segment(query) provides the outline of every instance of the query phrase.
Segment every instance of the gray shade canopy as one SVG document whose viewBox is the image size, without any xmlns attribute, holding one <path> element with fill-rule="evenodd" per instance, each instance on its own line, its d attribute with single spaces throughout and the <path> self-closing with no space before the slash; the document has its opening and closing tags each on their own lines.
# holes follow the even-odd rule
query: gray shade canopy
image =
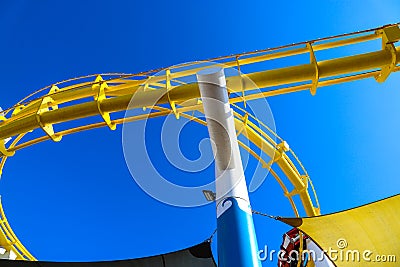
<svg viewBox="0 0 400 267">
<path fill-rule="evenodd" d="M 0 266 L 3 267 L 93 267 L 167 267 L 217 267 L 212 255 L 210 243 L 206 241 L 202 243 L 183 250 L 155 256 L 129 260 L 108 261 L 94 262 L 57 262 L 35 261 L 24 261 L 0 260 Z"/>
</svg>

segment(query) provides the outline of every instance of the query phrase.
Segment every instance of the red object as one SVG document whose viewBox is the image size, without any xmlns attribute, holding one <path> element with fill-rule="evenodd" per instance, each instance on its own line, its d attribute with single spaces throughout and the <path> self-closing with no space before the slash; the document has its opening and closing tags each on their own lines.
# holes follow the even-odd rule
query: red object
<svg viewBox="0 0 400 267">
<path fill-rule="evenodd" d="M 283 239 L 282 244 L 280 247 L 281 251 L 279 252 L 278 259 L 278 267 L 297 267 L 298 259 L 302 259 L 299 251 L 300 245 L 300 237 L 298 228 L 294 228 L 289 231 L 283 235 Z M 307 236 L 303 234 L 303 249 L 306 249 L 306 242 Z M 302 261 L 301 266 L 304 266 Z"/>
</svg>

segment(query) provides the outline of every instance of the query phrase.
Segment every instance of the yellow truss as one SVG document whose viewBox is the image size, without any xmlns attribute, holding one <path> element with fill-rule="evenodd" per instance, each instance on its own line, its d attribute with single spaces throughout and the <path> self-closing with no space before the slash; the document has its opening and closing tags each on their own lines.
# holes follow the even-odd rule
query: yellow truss
<svg viewBox="0 0 400 267">
<path fill-rule="evenodd" d="M 225 67 L 235 67 L 242 70 L 246 66 L 250 66 L 276 59 L 287 58 L 304 54 L 309 55 L 309 61 L 299 65 L 248 73 L 243 75 L 227 77 L 227 86 L 230 91 L 230 102 L 236 108 L 235 123 L 238 134 L 242 134 L 271 160 L 267 162 L 248 146 L 240 141 L 240 145 L 258 160 L 267 168 L 279 183 L 290 202 L 296 216 L 300 216 L 293 197 L 298 194 L 307 216 L 319 215 L 318 201 L 314 191 L 314 202 L 310 196 L 313 190 L 309 176 L 299 160 L 287 144 L 259 120 L 235 104 L 242 102 L 305 90 L 309 90 L 313 96 L 317 93 L 317 88 L 372 77 L 382 83 L 391 73 L 399 70 L 400 48 L 394 45 L 400 38 L 400 30 L 397 24 L 375 29 L 332 37 L 276 48 L 211 59 Z M 156 70 L 135 74 L 106 74 L 89 76 L 63 81 L 35 92 L 5 112 L 5 116 L 0 119 L 0 141 L 10 137 L 14 138 L 12 144 L 6 148 L 4 142 L 0 142 L 1 161 L 0 170 L 2 170 L 6 159 L 18 150 L 46 140 L 60 141 L 62 136 L 95 128 L 107 126 L 112 130 L 120 123 L 174 114 L 178 118 L 182 116 L 204 124 L 206 123 L 193 115 L 193 111 L 201 111 L 200 94 L 196 83 L 175 85 L 174 80 L 196 74 L 202 67 L 195 63 L 189 63 L 184 65 L 168 68 L 164 75 L 154 76 L 160 70 Z M 381 39 L 382 46 L 375 51 L 321 61 L 317 61 L 317 52 L 354 44 Z M 0 236 L 0 245 L 13 250 L 17 255 L 17 259 L 28 260 L 36 260 L 23 246 L 12 232 L 0 206 L 2 229 Z M 152 113 L 124 118 L 120 113 L 129 107 L 133 109 L 152 108 Z M 99 115 L 102 122 L 85 124 L 85 120 L 79 120 L 84 124 L 73 128 L 68 128 L 68 122 Z M 29 133 L 40 128 L 44 134 L 38 138 L 30 137 Z M 66 129 L 58 132 L 53 129 L 55 124 Z M 280 169 L 285 179 L 279 176 L 272 166 Z M 133 94 L 136 102 L 129 105 Z M 151 78 L 151 88 L 146 82 Z M 249 79 L 255 83 L 249 83 Z"/>
</svg>

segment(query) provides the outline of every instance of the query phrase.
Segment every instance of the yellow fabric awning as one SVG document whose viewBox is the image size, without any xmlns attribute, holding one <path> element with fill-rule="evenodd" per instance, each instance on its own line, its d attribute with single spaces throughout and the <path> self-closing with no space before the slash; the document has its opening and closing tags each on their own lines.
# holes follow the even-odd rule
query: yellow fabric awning
<svg viewBox="0 0 400 267">
<path fill-rule="evenodd" d="M 339 267 L 356 266 L 400 266 L 400 195 L 396 195 L 391 197 L 359 207 L 331 214 L 313 217 L 301 218 L 279 218 L 281 221 L 299 229 L 306 234 L 326 252 L 325 254 Z"/>
</svg>

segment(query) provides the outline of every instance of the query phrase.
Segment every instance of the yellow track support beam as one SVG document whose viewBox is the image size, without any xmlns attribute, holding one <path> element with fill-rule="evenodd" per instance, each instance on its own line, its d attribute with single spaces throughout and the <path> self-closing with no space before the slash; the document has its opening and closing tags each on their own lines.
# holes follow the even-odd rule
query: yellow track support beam
<svg viewBox="0 0 400 267">
<path fill-rule="evenodd" d="M 400 29 L 396 26 L 391 26 L 389 27 L 383 28 L 380 33 L 382 34 L 382 46 L 384 50 L 390 52 L 391 56 L 391 63 L 383 67 L 381 73 L 375 77 L 378 82 L 384 82 L 393 71 L 395 69 L 396 65 L 400 59 L 396 50 L 394 43 L 399 41 L 400 39 Z"/>
<path fill-rule="evenodd" d="M 107 99 L 106 98 L 105 89 L 109 87 L 108 86 L 107 84 L 100 75 L 96 77 L 95 84 L 92 85 L 92 90 L 95 90 L 94 99 L 95 102 L 99 113 L 107 125 L 111 130 L 115 130 L 116 128 L 116 124 L 112 122 L 110 116 L 110 112 L 109 112 L 102 110 L 101 106 L 102 102 Z"/>
<path fill-rule="evenodd" d="M 369 71 L 387 66 L 392 64 L 392 52 L 385 50 L 380 51 L 335 59 L 318 62 L 319 78 L 325 78 L 340 75 L 365 71 Z M 40 115 L 42 124 L 54 124 L 91 116 L 99 115 L 99 109 L 103 112 L 114 112 L 126 110 L 132 97 L 132 93 L 131 94 L 104 99 L 100 102 L 95 101 L 44 112 Z M 314 80 L 317 75 L 315 65 L 311 63 L 296 66 L 258 72 L 247 74 L 247 77 L 253 81 L 257 87 L 262 88 Z M 170 103 L 172 101 L 186 101 L 191 99 L 200 97 L 197 84 L 189 84 L 175 87 L 167 92 L 166 89 L 161 89 L 152 91 L 138 92 L 134 95 L 137 100 L 131 108 L 137 108 L 152 105 L 155 103 L 160 104 Z M 37 123 L 36 115 L 30 115 L 10 122 L 6 121 L 0 124 L 0 139 L 2 139 L 35 129 L 41 126 Z M 238 77 L 231 77 L 227 79 L 227 87 L 231 84 L 237 84 Z M 400 48 L 396 48 L 396 66 L 400 60 Z M 252 84 L 244 84 L 246 90 L 250 90 L 255 89 Z M 137 85 L 130 88 L 134 93 L 140 87 Z"/>
</svg>

